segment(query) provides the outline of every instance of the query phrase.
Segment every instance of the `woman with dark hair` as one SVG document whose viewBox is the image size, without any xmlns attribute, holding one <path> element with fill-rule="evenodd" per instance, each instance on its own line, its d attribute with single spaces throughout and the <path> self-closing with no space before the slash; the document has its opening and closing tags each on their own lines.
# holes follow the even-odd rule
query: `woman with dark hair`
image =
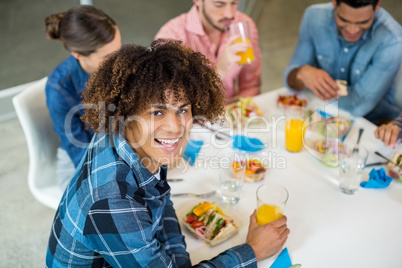
<svg viewBox="0 0 402 268">
<path fill-rule="evenodd" d="M 47 37 L 56 40 L 60 40 L 64 46 L 71 54 L 68 58 L 57 66 L 49 76 L 46 86 L 46 92 L 47 104 L 53 124 L 54 129 L 60 139 L 61 143 L 57 153 L 57 177 L 60 187 L 64 190 L 75 169 L 82 157 L 93 135 L 93 130 L 86 130 L 80 118 L 84 111 L 80 103 L 82 99 L 81 95 L 85 89 L 85 84 L 91 75 L 105 58 L 121 46 L 121 38 L 119 30 L 114 20 L 102 11 L 92 6 L 81 5 L 59 13 L 48 16 L 45 20 Z"/>
<path fill-rule="evenodd" d="M 167 165 L 173 163 L 187 143 L 188 136 L 194 119 L 202 123 L 214 121 L 224 113 L 225 94 L 221 80 L 205 56 L 181 45 L 176 41 L 155 40 L 149 48 L 132 45 L 124 46 L 105 61 L 89 80 L 84 96 L 85 112 L 83 119 L 96 133 L 63 196 L 56 214 L 51 231 L 46 258 L 46 267 L 187 267 L 191 266 L 184 239 L 170 197 L 170 186 L 166 183 Z M 282 247 L 289 233 L 285 217 L 266 225 L 257 225 L 255 212 L 250 218 L 250 225 L 246 243 L 227 250 L 211 260 L 202 262 L 202 267 L 256 267 L 256 262 L 273 255 Z"/>
</svg>

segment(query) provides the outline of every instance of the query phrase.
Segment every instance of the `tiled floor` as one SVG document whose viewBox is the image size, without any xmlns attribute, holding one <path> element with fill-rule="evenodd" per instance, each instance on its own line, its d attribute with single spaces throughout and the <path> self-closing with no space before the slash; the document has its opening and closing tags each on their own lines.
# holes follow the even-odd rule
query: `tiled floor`
<svg viewBox="0 0 402 268">
<path fill-rule="evenodd" d="M 37 202 L 28 190 L 27 177 L 29 159 L 24 136 L 18 121 L 15 119 L 0 123 L 0 207 L 1 211 L 0 224 L 0 267 L 43 267 L 46 246 L 54 211 L 45 207 Z M 75 0 L 34 0 L 30 1 L 14 0 L 12 1 L 0 1 L 0 35 L 4 38 L 0 43 L 1 56 L 0 61 L 0 88 L 5 88 L 39 79 L 47 75 L 58 62 L 65 58 L 67 54 L 61 45 L 54 41 L 47 41 L 44 35 L 43 20 L 46 15 L 65 9 L 79 3 Z M 282 73 L 290 58 L 297 39 L 298 26 L 304 9 L 310 4 L 321 2 L 316 0 L 266 0 L 257 23 L 260 33 L 260 43 L 263 60 L 263 93 L 282 86 Z M 138 1 L 118 0 L 112 1 L 94 0 L 94 4 L 115 18 L 121 30 L 124 43 L 135 43 L 147 46 L 161 25 L 170 18 L 189 9 L 191 0 L 156 0 Z M 402 2 L 398 0 L 387 0 L 382 5 L 402 24 Z"/>
</svg>

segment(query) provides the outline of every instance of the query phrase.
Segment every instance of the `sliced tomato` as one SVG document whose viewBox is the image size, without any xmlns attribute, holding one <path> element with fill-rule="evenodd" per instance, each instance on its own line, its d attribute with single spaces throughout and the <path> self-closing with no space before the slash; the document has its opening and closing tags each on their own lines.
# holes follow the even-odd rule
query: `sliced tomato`
<svg viewBox="0 0 402 268">
<path fill-rule="evenodd" d="M 191 224 L 192 228 L 195 229 L 199 227 L 204 226 L 204 223 L 201 221 L 195 220 L 197 221 L 193 221 Z"/>
<path fill-rule="evenodd" d="M 195 221 L 196 219 L 197 221 L 197 216 L 195 216 L 192 212 L 190 215 L 189 213 L 188 219 L 187 217 L 186 223 L 191 223 Z"/>
</svg>

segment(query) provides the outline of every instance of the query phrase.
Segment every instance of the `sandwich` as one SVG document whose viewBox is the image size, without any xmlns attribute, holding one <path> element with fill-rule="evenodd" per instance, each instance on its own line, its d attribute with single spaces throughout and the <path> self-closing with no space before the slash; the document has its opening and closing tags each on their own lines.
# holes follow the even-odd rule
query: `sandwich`
<svg viewBox="0 0 402 268">
<path fill-rule="evenodd" d="M 259 109 L 258 105 L 254 101 L 251 97 L 246 97 L 244 98 L 240 98 L 235 102 L 231 104 L 226 107 L 226 111 L 229 118 L 232 122 L 235 127 L 238 124 L 246 124 L 244 123 L 255 125 L 262 123 L 261 118 L 260 118 L 263 114 Z"/>
<path fill-rule="evenodd" d="M 336 79 L 338 80 L 335 81 L 338 86 L 339 90 L 338 91 L 338 95 L 341 96 L 346 96 L 348 95 L 347 86 L 347 81 L 343 80 Z"/>
<path fill-rule="evenodd" d="M 222 210 L 214 203 L 204 202 L 198 204 L 190 211 L 186 214 L 184 219 L 186 227 L 200 238 L 203 239 L 211 245 L 213 246 L 218 244 L 226 240 L 231 237 L 237 232 L 238 228 L 235 224 L 233 219 L 222 212 Z"/>
<path fill-rule="evenodd" d="M 396 152 L 395 152 L 391 162 L 389 162 L 387 166 L 389 170 L 389 174 L 392 178 L 396 178 L 397 179 L 400 181 L 402 181 L 402 169 L 401 171 L 402 163 L 402 156 L 400 153 Z"/>
</svg>

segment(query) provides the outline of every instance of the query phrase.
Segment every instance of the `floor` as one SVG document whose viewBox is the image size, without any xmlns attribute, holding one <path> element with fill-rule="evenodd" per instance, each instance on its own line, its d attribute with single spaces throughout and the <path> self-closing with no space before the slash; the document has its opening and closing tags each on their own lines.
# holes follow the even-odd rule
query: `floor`
<svg viewBox="0 0 402 268">
<path fill-rule="evenodd" d="M 0 267 L 43 267 L 48 237 L 54 212 L 37 202 L 30 193 L 27 184 L 27 176 L 29 159 L 24 135 L 17 119 L 14 118 L 0 123 L 0 206 L 1 210 L 0 231 Z M 44 19 L 47 15 L 64 10 L 78 3 L 78 1 L 66 0 L 15 0 L 11 1 L 0 1 L 0 35 L 2 39 L 0 46 L 2 53 L 0 60 L 0 90 L 39 79 L 47 75 L 54 67 L 68 55 L 61 44 L 46 39 L 44 31 Z M 304 9 L 310 4 L 321 2 L 316 0 L 266 0 L 256 21 L 260 34 L 260 44 L 263 60 L 263 84 L 262 91 L 265 92 L 282 86 L 282 73 L 290 58 L 297 40 L 298 26 Z M 155 0 L 139 1 L 117 0 L 113 1 L 101 0 L 94 0 L 94 4 L 116 19 L 122 33 L 124 43 L 134 43 L 148 46 L 160 26 L 170 18 L 188 10 L 192 1 L 188 0 L 169 0 L 161 1 Z M 385 0 L 382 5 L 402 24 L 402 2 L 398 0 Z"/>
</svg>

